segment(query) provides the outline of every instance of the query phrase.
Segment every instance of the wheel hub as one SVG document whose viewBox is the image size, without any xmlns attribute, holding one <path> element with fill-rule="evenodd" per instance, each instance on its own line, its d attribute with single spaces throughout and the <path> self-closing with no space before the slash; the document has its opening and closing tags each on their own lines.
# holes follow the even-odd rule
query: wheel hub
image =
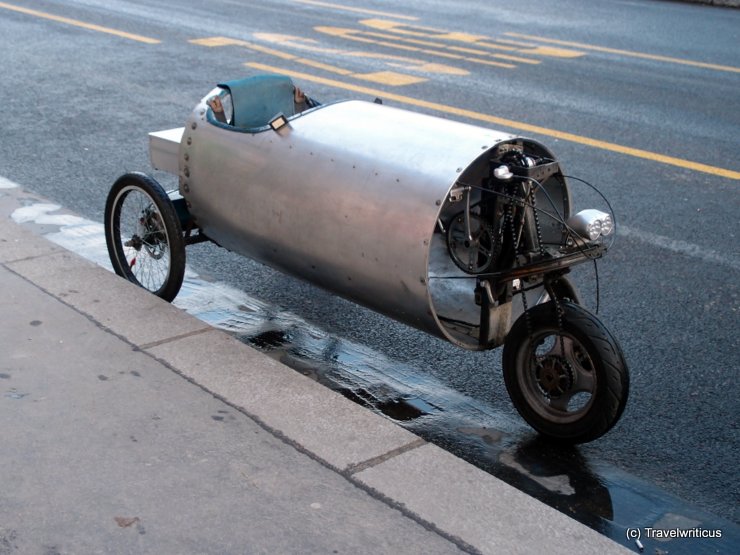
<svg viewBox="0 0 740 555">
<path fill-rule="evenodd" d="M 124 242 L 124 246 L 133 248 L 137 251 L 140 251 L 143 245 L 143 240 L 138 234 L 134 234 L 129 240 Z"/>
<path fill-rule="evenodd" d="M 564 394 L 572 388 L 574 379 L 574 373 L 572 368 L 568 361 L 562 357 L 557 355 L 549 355 L 538 359 L 536 370 L 536 376 L 537 384 L 546 395 L 551 398 L 558 398 Z"/>
</svg>

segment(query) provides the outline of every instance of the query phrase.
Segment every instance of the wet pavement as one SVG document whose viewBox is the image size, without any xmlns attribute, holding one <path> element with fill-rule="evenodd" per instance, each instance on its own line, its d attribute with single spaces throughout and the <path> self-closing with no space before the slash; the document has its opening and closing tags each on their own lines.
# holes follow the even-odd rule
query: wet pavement
<svg viewBox="0 0 740 555">
<path fill-rule="evenodd" d="M 414 368 L 389 358 L 365 346 L 327 333 L 297 316 L 222 284 L 204 280 L 189 270 L 181 292 L 174 304 L 212 326 L 227 331 L 241 341 L 257 348 L 276 360 L 367 408 L 384 415 L 425 440 L 437 445 L 620 543 L 631 545 L 630 530 L 634 528 L 680 528 L 710 531 L 722 530 L 722 549 L 740 550 L 740 527 L 731 522 L 701 510 L 609 465 L 607 461 L 594 461 L 581 454 L 578 449 L 555 446 L 539 438 L 524 424 L 498 412 L 495 408 L 461 394 Z M 31 201 L 26 206 L 15 210 L 12 216 L 15 221 L 44 232 L 48 239 L 110 269 L 101 225 L 58 210 L 59 206 Z M 718 553 L 717 544 L 706 539 L 688 538 L 659 539 L 643 537 L 639 540 L 648 553 Z"/>
</svg>

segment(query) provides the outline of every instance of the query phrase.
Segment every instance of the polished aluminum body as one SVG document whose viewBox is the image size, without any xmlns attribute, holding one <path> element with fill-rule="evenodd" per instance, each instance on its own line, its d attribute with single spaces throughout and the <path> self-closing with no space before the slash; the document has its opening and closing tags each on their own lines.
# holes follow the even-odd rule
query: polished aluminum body
<svg viewBox="0 0 740 555">
<path fill-rule="evenodd" d="M 450 261 L 440 228 L 440 217 L 450 213 L 450 190 L 462 183 L 479 183 L 489 172 L 488 158 L 496 145 L 515 138 L 505 133 L 368 102 L 346 101 L 322 106 L 294 116 L 282 129 L 246 132 L 215 124 L 208 116 L 207 96 L 193 111 L 180 141 L 179 162 L 180 191 L 201 231 L 221 246 L 313 283 L 405 323 L 471 349 L 480 348 L 477 338 L 456 334 L 439 319 L 440 310 L 449 318 L 467 317 L 475 323 L 479 313 L 474 298 L 474 279 L 435 279 L 440 277 L 465 275 Z"/>
<path fill-rule="evenodd" d="M 221 84 L 197 105 L 184 127 L 149 133 L 152 166 L 179 176 L 179 191 L 166 191 L 155 179 L 140 172 L 129 172 L 116 179 L 106 199 L 104 234 L 115 273 L 171 302 L 178 293 L 186 271 L 185 246 L 209 240 L 469 350 L 485 350 L 503 346 L 502 363 L 505 385 L 517 410 L 535 429 L 549 438 L 570 443 L 591 441 L 607 432 L 623 413 L 629 389 L 629 376 L 620 346 L 600 321 L 581 306 L 580 296 L 567 275 L 573 265 L 598 260 L 611 246 L 615 225 L 613 212 L 589 208 L 574 214 L 566 175 L 552 152 L 538 142 L 500 132 L 369 102 L 345 101 L 321 106 L 303 94 L 286 75 L 255 75 Z"/>
</svg>

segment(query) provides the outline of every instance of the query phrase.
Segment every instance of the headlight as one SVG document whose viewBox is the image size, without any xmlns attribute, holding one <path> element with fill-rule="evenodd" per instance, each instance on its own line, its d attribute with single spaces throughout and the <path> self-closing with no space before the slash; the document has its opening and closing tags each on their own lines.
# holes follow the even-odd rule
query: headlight
<svg viewBox="0 0 740 555">
<path fill-rule="evenodd" d="M 613 232 L 614 228 L 613 221 L 610 214 L 606 214 L 602 220 L 601 229 L 601 235 L 605 236 L 609 235 Z"/>
<path fill-rule="evenodd" d="M 614 229 L 613 221 L 610 215 L 604 212 L 593 209 L 587 209 L 579 212 L 567 220 L 567 226 L 584 238 L 593 241 L 597 240 L 601 236 L 606 236 L 612 233 Z"/>
</svg>

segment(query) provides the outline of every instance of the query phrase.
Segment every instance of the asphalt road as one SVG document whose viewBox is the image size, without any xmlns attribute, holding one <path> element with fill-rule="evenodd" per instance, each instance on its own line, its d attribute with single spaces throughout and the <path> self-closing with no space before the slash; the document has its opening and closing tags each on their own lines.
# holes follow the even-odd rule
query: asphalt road
<svg viewBox="0 0 740 555">
<path fill-rule="evenodd" d="M 0 174 L 93 220 L 102 221 L 107 189 L 121 172 L 148 169 L 147 132 L 182 125 L 193 105 L 218 81 L 264 70 L 295 72 L 297 84 L 322 101 L 351 97 L 373 99 L 382 90 L 389 104 L 535 137 L 555 151 L 568 172 L 595 184 L 610 198 L 622 228 L 620 240 L 599 267 L 602 318 L 621 342 L 631 369 L 631 398 L 620 424 L 601 440 L 578 448 L 578 454 L 596 466 L 603 461 L 715 514 L 740 523 L 740 487 L 737 480 L 740 348 L 738 344 L 740 167 L 740 10 L 652 1 L 526 1 L 499 6 L 483 1 L 343 2 L 272 0 L 258 3 L 174 1 L 151 2 L 90 0 L 29 2 L 0 3 L 0 91 L 5 101 L 0 136 Z M 455 389 L 514 417 L 501 377 L 498 353 L 469 354 L 304 284 L 212 247 L 199 247 L 188 253 L 195 270 L 289 311 L 331 334 L 364 344 L 392 360 L 418 368 Z M 588 304 L 593 305 L 593 275 L 584 268 L 577 277 Z M 197 40 L 215 37 L 236 39 L 224 47 Z"/>
</svg>

